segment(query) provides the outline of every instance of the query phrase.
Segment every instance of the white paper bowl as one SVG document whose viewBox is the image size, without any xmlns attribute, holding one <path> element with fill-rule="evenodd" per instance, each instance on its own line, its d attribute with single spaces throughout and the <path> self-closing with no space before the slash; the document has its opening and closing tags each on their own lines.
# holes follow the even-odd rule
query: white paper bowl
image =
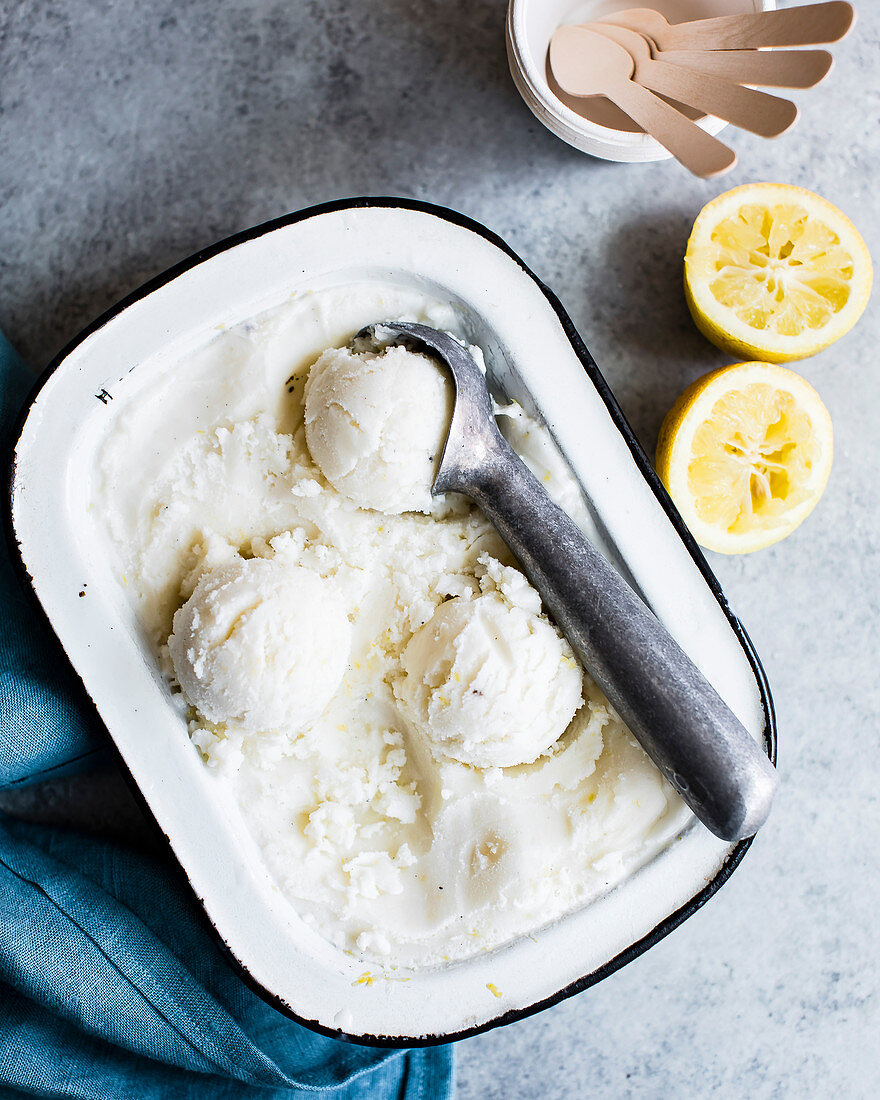
<svg viewBox="0 0 880 1100">
<path fill-rule="evenodd" d="M 776 9 L 776 0 L 653 0 L 645 3 L 623 0 L 510 0 L 506 29 L 507 54 L 512 78 L 523 99 L 539 121 L 564 141 L 582 151 L 603 159 L 624 162 L 644 162 L 669 159 L 672 155 L 653 138 L 640 131 L 612 104 L 602 97 L 579 100 L 555 94 L 548 80 L 547 58 L 550 40 L 555 30 L 562 25 L 584 23 L 617 10 L 642 6 L 651 7 L 664 13 L 671 22 L 699 18 Z M 713 135 L 719 132 L 728 124 L 710 115 L 698 118 L 698 124 Z"/>
<path fill-rule="evenodd" d="M 15 448 L 11 485 L 11 521 L 25 575 L 103 719 L 132 777 L 218 933 L 252 986 L 279 1008 L 316 1030 L 363 1042 L 411 1045 L 462 1037 L 533 1012 L 598 981 L 644 951 L 699 907 L 725 881 L 749 845 L 723 843 L 694 822 L 664 851 L 617 890 L 526 939 L 443 970 L 413 972 L 408 979 L 356 984 L 367 967 L 321 940 L 274 888 L 236 807 L 221 800 L 140 632 L 122 586 L 112 575 L 105 542 L 87 513 L 89 475 L 114 396 L 133 373 L 160 372 L 209 340 L 219 326 L 237 323 L 288 298 L 293 290 L 316 289 L 371 277 L 420 286 L 456 302 L 466 312 L 471 338 L 484 347 L 494 384 L 542 414 L 582 484 L 596 519 L 596 540 L 612 559 L 623 562 L 634 583 L 756 738 L 774 751 L 772 703 L 759 663 L 705 562 L 678 517 L 561 304 L 498 238 L 453 211 L 399 200 L 365 198 L 314 208 L 230 238 L 152 281 L 95 322 L 63 352 L 40 380 Z"/>
</svg>

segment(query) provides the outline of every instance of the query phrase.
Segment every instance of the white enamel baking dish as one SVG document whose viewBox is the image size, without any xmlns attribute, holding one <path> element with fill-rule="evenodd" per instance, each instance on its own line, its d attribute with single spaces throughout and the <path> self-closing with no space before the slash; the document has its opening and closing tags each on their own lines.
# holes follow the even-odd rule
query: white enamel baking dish
<svg viewBox="0 0 880 1100">
<path fill-rule="evenodd" d="M 368 967 L 318 938 L 274 888 L 235 809 L 222 802 L 142 639 L 122 588 L 112 576 L 104 543 L 87 513 L 87 490 L 97 442 L 129 373 L 162 372 L 225 327 L 246 319 L 300 291 L 375 277 L 423 287 L 463 308 L 470 339 L 484 347 L 494 387 L 541 413 L 580 481 L 596 521 L 595 538 L 612 560 L 616 561 L 755 737 L 773 754 L 775 737 L 771 698 L 759 662 L 704 560 L 680 521 L 591 358 L 559 302 L 497 237 L 455 212 L 405 200 L 363 199 L 325 205 L 255 228 L 194 256 L 125 299 L 69 345 L 42 377 L 23 420 L 11 474 L 11 527 L 24 572 L 109 731 L 122 759 L 218 934 L 255 990 L 308 1027 L 361 1042 L 415 1045 L 459 1038 L 537 1011 L 600 980 L 644 951 L 697 909 L 725 881 L 749 845 L 723 843 L 693 821 L 669 847 L 612 893 L 525 939 L 446 969 L 383 976 L 357 984 Z"/>
</svg>

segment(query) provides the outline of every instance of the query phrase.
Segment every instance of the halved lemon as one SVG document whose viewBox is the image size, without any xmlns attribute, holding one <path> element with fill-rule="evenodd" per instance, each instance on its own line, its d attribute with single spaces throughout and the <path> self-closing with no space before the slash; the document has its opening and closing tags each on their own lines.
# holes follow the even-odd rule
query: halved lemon
<svg viewBox="0 0 880 1100">
<path fill-rule="evenodd" d="M 765 362 L 747 362 L 712 371 L 686 389 L 663 421 L 657 446 L 657 471 L 696 541 L 708 549 L 729 554 L 750 552 L 773 544 L 793 531 L 815 507 L 826 485 L 833 458 L 833 433 L 831 419 L 819 395 L 802 377 L 785 368 Z"/>
<path fill-rule="evenodd" d="M 856 322 L 867 305 L 872 285 L 872 263 L 866 244 L 848 218 L 830 202 L 807 190 L 786 184 L 756 183 L 732 189 L 706 205 L 697 217 L 688 243 L 685 260 L 685 293 L 692 316 L 701 333 L 722 350 L 742 358 L 781 362 L 812 356 L 845 334 Z"/>
</svg>

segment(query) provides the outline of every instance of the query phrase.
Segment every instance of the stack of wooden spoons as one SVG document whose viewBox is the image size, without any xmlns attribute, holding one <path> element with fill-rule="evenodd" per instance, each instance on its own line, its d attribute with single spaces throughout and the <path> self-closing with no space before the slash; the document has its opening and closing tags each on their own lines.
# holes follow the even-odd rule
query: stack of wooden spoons
<svg viewBox="0 0 880 1100">
<path fill-rule="evenodd" d="M 798 108 L 790 100 L 758 90 L 756 86 L 810 88 L 823 79 L 831 69 L 832 57 L 826 50 L 788 49 L 838 41 L 851 29 L 855 15 L 852 4 L 838 0 L 787 9 L 670 24 L 659 12 L 643 7 L 612 13 L 592 23 L 558 27 L 550 42 L 549 59 L 553 78 L 567 95 L 577 97 L 604 96 L 614 102 L 693 173 L 708 178 L 730 170 L 736 162 L 736 153 L 680 111 L 677 105 L 685 104 L 767 138 L 786 132 L 798 118 Z"/>
</svg>

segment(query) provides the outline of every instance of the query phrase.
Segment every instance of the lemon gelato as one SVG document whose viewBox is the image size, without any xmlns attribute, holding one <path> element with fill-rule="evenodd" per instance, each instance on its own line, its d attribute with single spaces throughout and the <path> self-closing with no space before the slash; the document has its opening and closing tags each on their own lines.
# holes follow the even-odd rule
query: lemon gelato
<svg viewBox="0 0 880 1100">
<path fill-rule="evenodd" d="M 444 966 L 528 934 L 613 888 L 675 838 L 690 816 L 573 656 L 509 551 L 480 510 L 461 497 L 430 498 L 454 395 L 441 369 L 423 356 L 395 348 L 379 357 L 352 353 L 347 344 L 362 326 L 384 319 L 413 320 L 469 338 L 466 316 L 427 292 L 375 281 L 297 294 L 281 305 L 209 338 L 161 373 L 120 389 L 94 474 L 91 509 L 173 704 L 227 813 L 238 816 L 252 852 L 296 916 L 341 950 L 392 967 Z M 498 408 L 500 428 L 560 505 L 585 527 L 588 513 L 576 482 L 544 427 L 514 404 Z"/>
</svg>

